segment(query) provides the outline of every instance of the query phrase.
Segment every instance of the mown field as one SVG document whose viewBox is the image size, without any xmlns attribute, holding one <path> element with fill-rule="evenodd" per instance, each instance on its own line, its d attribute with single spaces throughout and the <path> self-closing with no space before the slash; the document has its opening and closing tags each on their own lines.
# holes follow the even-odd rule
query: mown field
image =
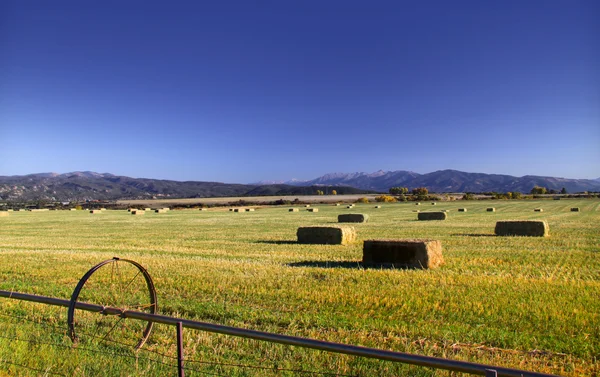
<svg viewBox="0 0 600 377">
<path fill-rule="evenodd" d="M 456 202 L 416 205 L 412 203 L 385 204 L 378 210 L 371 204 L 359 204 L 351 211 L 344 206 L 318 205 L 319 213 L 289 213 L 287 207 L 258 208 L 255 212 L 233 213 L 221 208 L 207 211 L 182 210 L 134 217 L 125 211 L 107 211 L 96 216 L 83 211 L 15 212 L 0 218 L 0 289 L 68 299 L 81 276 L 96 263 L 114 256 L 135 260 L 146 267 L 154 279 L 161 314 L 278 333 L 571 376 L 600 376 L 600 200 L 573 200 Z M 175 375 L 175 328 L 159 324 L 142 351 L 135 353 L 127 345 L 99 340 L 73 346 L 67 334 L 66 309 L 0 298 L 0 375 L 131 376 Z M 286 376 L 290 375 L 415 376 L 449 376 L 448 372 L 296 348 L 185 329 L 184 334 L 188 376 Z M 436 270 L 363 269 L 358 262 L 362 259 L 362 240 L 374 238 L 430 238 L 442 241 L 445 265 Z M 356 225 L 359 242 L 350 246 L 302 245 L 295 243 L 297 227 L 336 223 L 338 213 L 369 213 L 370 222 Z M 495 221 L 508 219 L 546 219 L 551 227 L 549 238 L 493 237 Z M 417 222 L 415 210 L 451 210 L 448 221 Z M 496 213 L 485 212 L 485 207 L 497 207 Z M 582 212 L 569 212 L 571 207 L 580 207 Z M 469 210 L 465 213 L 456 212 L 461 206 Z M 533 212 L 539 206 L 544 212 Z"/>
</svg>

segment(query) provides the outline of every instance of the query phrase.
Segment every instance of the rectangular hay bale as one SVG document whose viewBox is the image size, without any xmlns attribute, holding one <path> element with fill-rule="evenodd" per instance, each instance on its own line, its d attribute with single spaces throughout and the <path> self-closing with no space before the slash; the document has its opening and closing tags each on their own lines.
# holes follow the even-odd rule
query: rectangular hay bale
<svg viewBox="0 0 600 377">
<path fill-rule="evenodd" d="M 449 215 L 445 212 L 419 212 L 418 215 L 418 220 L 446 220 L 448 216 Z"/>
<path fill-rule="evenodd" d="M 379 209 L 382 207 L 379 205 L 377 205 L 373 208 Z"/>
<path fill-rule="evenodd" d="M 133 215 L 144 215 L 145 213 L 145 211 L 141 210 L 132 210 L 131 213 Z"/>
<path fill-rule="evenodd" d="M 341 223 L 366 223 L 370 217 L 366 214 L 340 214 L 342 215 L 338 215 L 338 222 Z"/>
<path fill-rule="evenodd" d="M 543 209 L 541 208 L 536 208 L 535 207 L 534 212 L 543 212 Z"/>
<path fill-rule="evenodd" d="M 167 211 L 163 209 L 157 209 L 153 212 L 158 213 L 166 213 Z"/>
<path fill-rule="evenodd" d="M 356 232 L 354 228 L 350 226 L 316 226 L 314 227 L 300 227 L 297 231 L 297 235 L 298 243 L 305 244 L 333 244 L 346 245 L 356 241 Z"/>
<path fill-rule="evenodd" d="M 320 210 L 317 208 L 308 208 L 307 211 L 310 212 L 317 212 Z"/>
<path fill-rule="evenodd" d="M 458 212 L 467 212 L 467 209 L 465 208 L 460 208 L 459 207 Z"/>
<path fill-rule="evenodd" d="M 443 264 L 442 246 L 440 241 L 436 240 L 420 239 L 378 239 L 373 240 L 365 240 L 363 248 L 363 264 L 367 266 L 378 265 L 391 265 L 395 267 L 403 267 L 424 269 L 435 268 Z"/>
<path fill-rule="evenodd" d="M 290 207 L 289 212 L 299 212 L 299 209 L 297 208 L 291 208 Z"/>
<path fill-rule="evenodd" d="M 578 207 L 574 207 L 569 210 L 572 212 L 580 212 L 580 208 Z"/>
<path fill-rule="evenodd" d="M 496 209 L 492 207 L 488 208 L 485 210 L 488 212 L 496 212 Z"/>
<path fill-rule="evenodd" d="M 498 236 L 521 236 L 544 237 L 549 236 L 549 227 L 547 222 L 543 220 L 521 220 L 517 221 L 496 221 L 495 234 Z"/>
<path fill-rule="evenodd" d="M 90 212 L 89 210 L 90 214 L 99 214 L 103 212 L 100 210 L 90 210 Z"/>
</svg>

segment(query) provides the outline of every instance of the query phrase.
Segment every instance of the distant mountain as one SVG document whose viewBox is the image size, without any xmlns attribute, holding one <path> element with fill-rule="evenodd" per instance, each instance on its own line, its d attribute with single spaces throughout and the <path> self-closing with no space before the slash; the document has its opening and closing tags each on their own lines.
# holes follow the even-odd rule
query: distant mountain
<svg viewBox="0 0 600 377">
<path fill-rule="evenodd" d="M 0 200 L 9 201 L 26 201 L 41 200 L 64 201 L 101 200 L 171 198 L 231 197 L 244 196 L 282 195 L 315 195 L 319 188 L 307 186 L 277 185 L 254 185 L 232 184 L 216 182 L 178 181 L 137 178 L 85 171 L 62 174 L 52 173 L 44 173 L 19 176 L 0 176 Z M 353 194 L 366 193 L 365 190 L 349 187 L 335 187 L 340 194 Z"/>
<path fill-rule="evenodd" d="M 570 193 L 586 191 L 600 191 L 600 179 L 593 180 L 532 176 L 517 177 L 506 175 L 470 173 L 453 170 L 444 170 L 423 174 L 407 171 L 380 171 L 372 173 L 331 173 L 309 181 L 289 181 L 285 183 L 251 184 L 232 184 L 216 182 L 180 181 L 134 178 L 106 173 L 85 172 L 73 172 L 64 174 L 50 173 L 33 174 L 21 176 L 0 176 L 0 200 L 41 200 L 64 201 L 171 198 L 186 198 L 288 195 L 314 195 L 318 189 L 329 193 L 333 188 L 340 194 L 359 194 L 371 192 L 387 192 L 389 188 L 398 186 L 411 188 L 426 187 L 432 192 L 499 192 L 516 191 L 527 193 L 536 185 L 559 191 L 564 187 Z"/>
<path fill-rule="evenodd" d="M 535 186 L 541 186 L 559 191 L 564 187 L 569 192 L 600 191 L 600 180 L 570 179 L 550 177 L 532 176 L 517 177 L 506 175 L 475 173 L 470 173 L 453 170 L 443 170 L 425 174 L 420 174 L 408 171 L 392 171 L 388 172 L 380 171 L 373 173 L 337 173 L 327 174 L 316 179 L 294 184 L 301 185 L 344 185 L 372 191 L 387 192 L 390 187 L 406 187 L 411 188 L 426 187 L 433 192 L 501 192 L 516 191 L 527 193 Z"/>
</svg>

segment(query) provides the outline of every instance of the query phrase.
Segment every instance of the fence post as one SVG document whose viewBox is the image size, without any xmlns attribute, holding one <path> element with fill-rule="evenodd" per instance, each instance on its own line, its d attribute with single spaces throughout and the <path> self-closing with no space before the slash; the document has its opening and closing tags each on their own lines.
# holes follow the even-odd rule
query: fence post
<svg viewBox="0 0 600 377">
<path fill-rule="evenodd" d="M 178 377 L 185 377 L 184 366 L 183 343 L 183 329 L 182 322 L 177 322 L 177 345 L 178 367 Z"/>
</svg>

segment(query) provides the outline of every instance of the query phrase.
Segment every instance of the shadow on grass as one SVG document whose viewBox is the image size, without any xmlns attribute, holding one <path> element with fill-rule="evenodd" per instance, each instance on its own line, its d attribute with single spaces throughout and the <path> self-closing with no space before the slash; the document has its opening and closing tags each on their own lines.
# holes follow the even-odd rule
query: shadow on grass
<svg viewBox="0 0 600 377">
<path fill-rule="evenodd" d="M 397 269 L 410 269 L 406 266 L 388 264 L 364 264 L 360 261 L 302 261 L 298 262 L 288 263 L 287 266 L 294 267 L 306 267 L 329 268 L 335 268 L 358 269 L 384 269 L 388 270 Z"/>
<path fill-rule="evenodd" d="M 476 233 L 454 233 L 456 234 L 452 234 L 452 236 L 456 236 L 473 237 L 498 237 L 494 234 L 490 234 Z"/>
<path fill-rule="evenodd" d="M 298 242 L 294 240 L 262 240 L 260 241 L 256 241 L 255 243 L 274 244 L 281 245 L 285 245 L 298 244 Z"/>
</svg>

